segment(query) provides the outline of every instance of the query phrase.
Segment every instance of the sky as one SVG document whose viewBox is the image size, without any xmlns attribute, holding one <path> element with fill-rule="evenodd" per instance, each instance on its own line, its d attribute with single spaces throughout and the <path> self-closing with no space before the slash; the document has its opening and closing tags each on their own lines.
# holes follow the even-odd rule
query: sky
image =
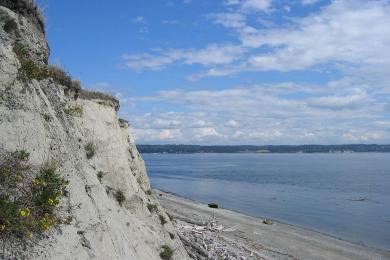
<svg viewBox="0 0 390 260">
<path fill-rule="evenodd" d="M 309 144 L 390 143 L 390 1 L 386 0 L 158 0 L 75 1 L 37 0 L 46 15 L 47 34 L 51 52 L 50 62 L 61 66 L 75 78 L 80 79 L 84 88 L 107 92 L 117 97 L 122 104 L 118 115 L 130 121 L 130 130 L 139 144 L 198 144 L 221 145 L 248 144 Z"/>
</svg>

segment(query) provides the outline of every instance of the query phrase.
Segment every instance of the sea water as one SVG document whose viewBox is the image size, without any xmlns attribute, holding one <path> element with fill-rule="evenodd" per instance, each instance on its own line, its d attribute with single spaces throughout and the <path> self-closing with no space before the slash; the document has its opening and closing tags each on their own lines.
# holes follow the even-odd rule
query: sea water
<svg viewBox="0 0 390 260">
<path fill-rule="evenodd" d="M 216 202 L 222 207 L 253 216 L 265 217 L 323 232 L 338 238 L 381 249 L 390 250 L 390 154 L 382 153 L 354 153 L 332 154 L 326 154 L 143 154 L 146 165 L 153 187 L 170 192 L 205 203 Z"/>
</svg>

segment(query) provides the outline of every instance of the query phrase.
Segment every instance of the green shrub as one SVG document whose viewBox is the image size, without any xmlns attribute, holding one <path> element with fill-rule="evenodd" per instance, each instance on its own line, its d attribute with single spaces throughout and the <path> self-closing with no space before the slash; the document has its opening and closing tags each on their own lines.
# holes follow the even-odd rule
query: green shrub
<svg viewBox="0 0 390 260">
<path fill-rule="evenodd" d="M 157 206 L 154 204 L 148 203 L 147 206 L 148 210 L 152 213 L 153 211 L 157 211 Z"/>
<path fill-rule="evenodd" d="M 97 176 L 98 179 L 101 184 L 104 176 L 104 173 L 102 171 L 98 171 Z"/>
<path fill-rule="evenodd" d="M 2 242 L 4 247 L 9 246 L 8 250 L 12 251 L 25 246 L 29 245 L 34 238 L 39 238 L 46 231 L 60 223 L 65 223 L 58 215 L 58 205 L 63 195 L 68 182 L 57 173 L 57 165 L 50 161 L 44 164 L 39 168 L 33 166 L 29 164 L 29 154 L 26 150 L 21 150 L 10 153 L 3 151 L 0 155 L 0 242 Z"/>
<path fill-rule="evenodd" d="M 146 191 L 147 196 L 148 195 L 152 195 L 152 190 L 150 189 Z"/>
<path fill-rule="evenodd" d="M 117 190 L 114 195 L 115 198 L 119 204 L 120 205 L 122 206 L 122 204 L 126 199 L 125 195 L 124 194 L 121 190 Z"/>
<path fill-rule="evenodd" d="M 25 46 L 19 43 L 16 43 L 13 48 L 14 53 L 15 53 L 18 58 L 21 65 L 19 69 L 19 75 L 26 78 L 31 79 L 41 80 L 45 78 L 49 77 L 48 71 L 46 67 L 47 66 L 43 66 L 39 65 L 31 59 L 30 54 L 30 49 Z"/>
<path fill-rule="evenodd" d="M 159 218 L 161 225 L 165 225 L 167 222 L 164 216 L 160 214 L 159 217 Z"/>
<path fill-rule="evenodd" d="M 161 247 L 163 251 L 160 254 L 161 259 L 168 260 L 170 260 L 172 258 L 173 254 L 173 250 L 167 245 L 164 245 Z"/>
<path fill-rule="evenodd" d="M 27 77 L 29 79 L 44 80 L 42 79 L 48 78 L 48 72 L 46 68 L 37 64 L 33 61 L 28 59 L 25 59 L 21 60 L 21 66 L 19 70 L 19 73 L 23 76 Z"/>
<path fill-rule="evenodd" d="M 90 159 L 95 155 L 96 151 L 96 147 L 92 142 L 88 142 L 85 146 L 84 148 L 85 148 L 87 158 Z"/>
<path fill-rule="evenodd" d="M 81 117 L 83 113 L 83 107 L 80 105 L 71 105 L 64 109 L 64 111 L 65 113 L 72 116 L 76 116 Z"/>
</svg>

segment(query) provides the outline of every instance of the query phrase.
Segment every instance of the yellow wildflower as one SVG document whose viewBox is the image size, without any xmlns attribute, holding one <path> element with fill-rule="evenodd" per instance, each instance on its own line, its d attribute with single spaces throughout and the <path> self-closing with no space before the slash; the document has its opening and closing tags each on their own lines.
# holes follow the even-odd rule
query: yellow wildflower
<svg viewBox="0 0 390 260">
<path fill-rule="evenodd" d="M 33 236 L 32 232 L 28 232 L 27 235 L 27 236 L 30 240 Z"/>
<path fill-rule="evenodd" d="M 20 215 L 23 217 L 29 217 L 30 215 L 30 211 L 27 207 L 26 209 L 24 209 L 20 211 Z"/>
<path fill-rule="evenodd" d="M 4 225 L 0 225 L 0 231 L 3 231 L 4 230 L 6 226 Z"/>
<path fill-rule="evenodd" d="M 51 205 L 55 204 L 54 203 L 54 200 L 50 198 L 48 200 L 48 204 Z"/>
<path fill-rule="evenodd" d="M 40 221 L 40 225 L 43 230 L 47 230 L 52 226 L 55 224 L 55 218 L 49 215 L 50 214 L 45 214 L 45 218 L 44 216 Z"/>
</svg>

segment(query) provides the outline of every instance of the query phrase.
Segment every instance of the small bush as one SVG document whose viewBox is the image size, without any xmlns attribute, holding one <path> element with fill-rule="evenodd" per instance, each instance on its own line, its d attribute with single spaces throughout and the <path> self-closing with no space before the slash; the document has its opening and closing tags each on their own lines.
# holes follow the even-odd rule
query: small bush
<svg viewBox="0 0 390 260">
<path fill-rule="evenodd" d="M 125 195 L 124 194 L 121 190 L 117 190 L 114 195 L 115 198 L 119 204 L 120 205 L 122 206 L 122 204 L 126 199 Z"/>
<path fill-rule="evenodd" d="M 157 206 L 154 204 L 148 203 L 147 206 L 148 210 L 152 213 L 153 211 L 157 211 Z"/>
<path fill-rule="evenodd" d="M 173 254 L 173 250 L 167 245 L 164 245 L 161 247 L 163 251 L 160 254 L 161 259 L 168 260 L 170 260 L 172 258 Z"/>
<path fill-rule="evenodd" d="M 161 225 L 165 225 L 167 222 L 164 216 L 160 214 L 159 217 L 159 218 Z"/>
<path fill-rule="evenodd" d="M 152 190 L 150 189 L 146 191 L 147 196 L 148 195 L 152 195 Z"/>
<path fill-rule="evenodd" d="M 76 116 L 81 117 L 83 113 L 83 107 L 80 105 L 72 105 L 74 106 L 69 106 L 66 108 L 64 110 L 65 113 L 72 116 Z"/>
<path fill-rule="evenodd" d="M 95 156 L 96 151 L 96 147 L 92 142 L 88 142 L 85 146 L 84 148 L 85 148 L 87 158 L 90 159 Z"/>
<path fill-rule="evenodd" d="M 104 177 L 104 173 L 101 171 L 100 170 L 97 174 L 97 177 L 100 183 L 102 183 L 103 177 Z"/>
<path fill-rule="evenodd" d="M 171 239 L 174 239 L 175 237 L 175 235 L 173 233 L 169 232 L 168 233 Z"/>
<path fill-rule="evenodd" d="M 39 169 L 28 164 L 29 154 L 26 150 L 11 152 L 2 152 L 0 159 L 0 242 L 2 242 L 4 247 L 9 246 L 8 250 L 16 250 L 28 245 L 33 237 L 39 237 L 47 230 L 60 223 L 64 223 L 57 214 L 56 210 L 60 200 L 63 195 L 68 182 L 57 173 L 57 167 L 56 163 L 50 161 L 42 165 Z"/>
</svg>

